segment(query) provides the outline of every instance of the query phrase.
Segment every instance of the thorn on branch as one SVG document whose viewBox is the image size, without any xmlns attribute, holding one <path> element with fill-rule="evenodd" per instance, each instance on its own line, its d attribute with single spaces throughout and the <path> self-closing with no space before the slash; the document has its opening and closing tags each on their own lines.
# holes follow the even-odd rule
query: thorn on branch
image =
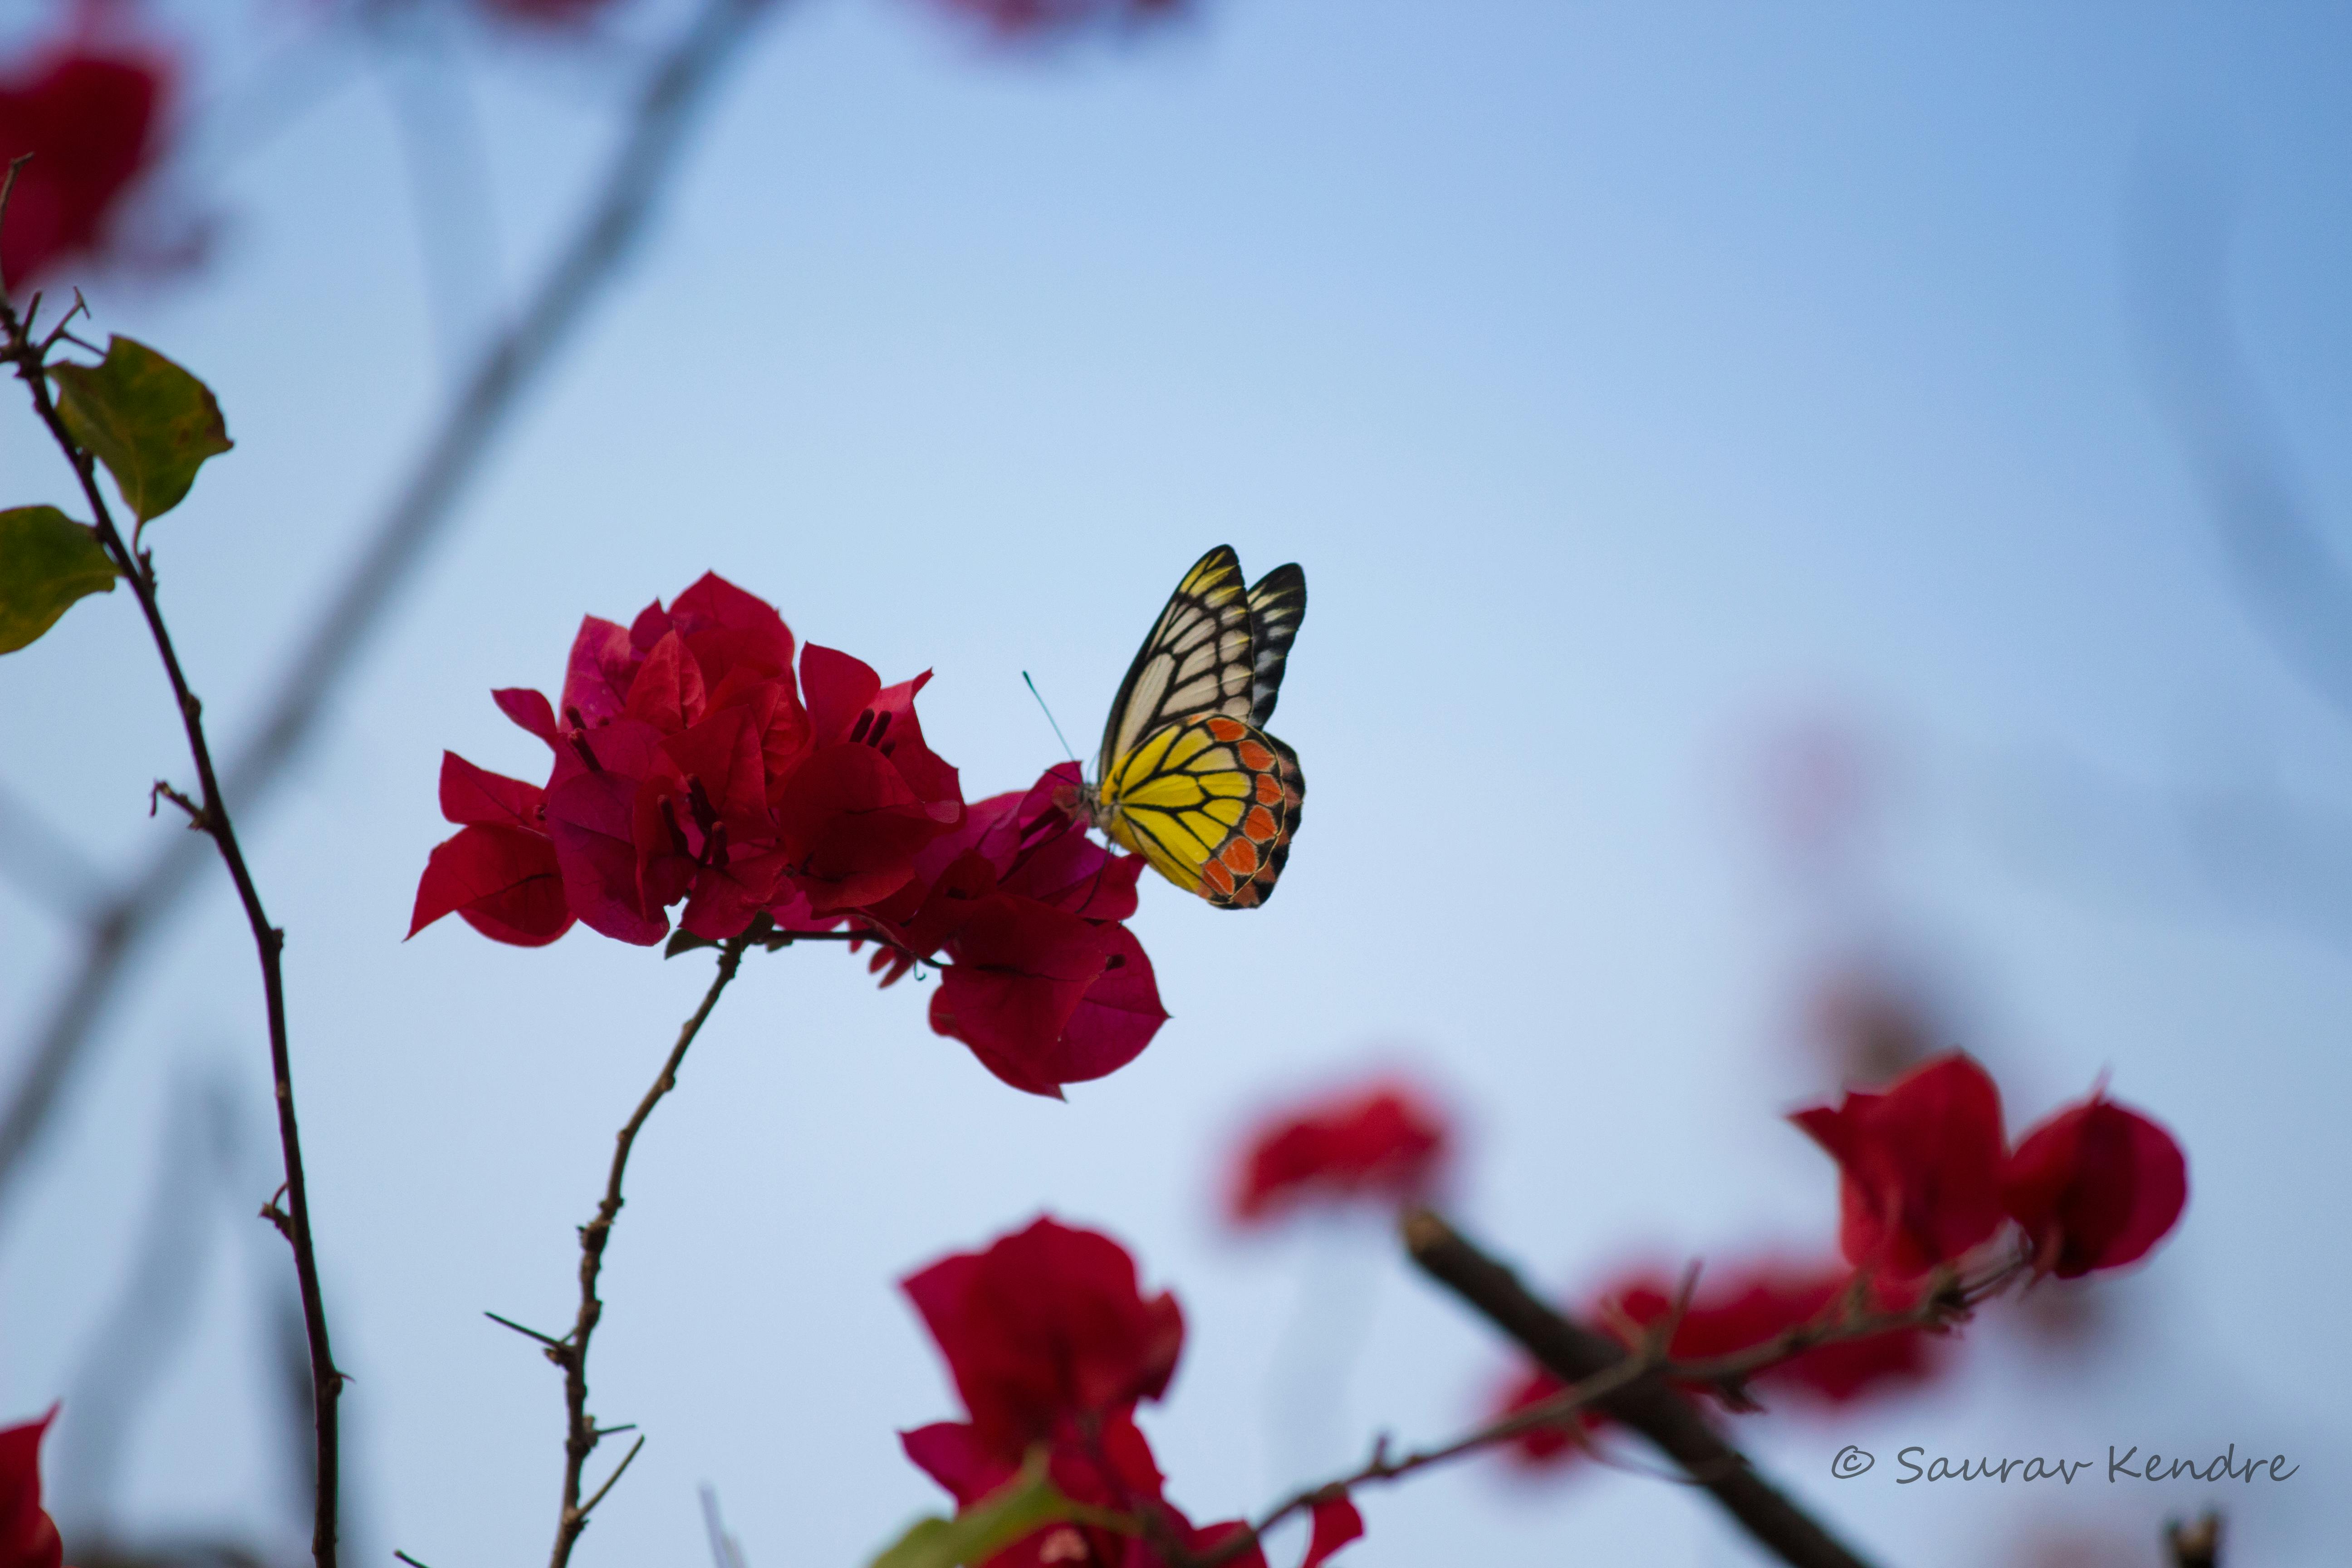
<svg viewBox="0 0 2352 1568">
<path fill-rule="evenodd" d="M 549 1348 L 551 1352 L 555 1351 L 570 1351 L 567 1342 L 486 1310 L 484 1316 Z"/>
<path fill-rule="evenodd" d="M 280 1206 L 278 1200 L 288 1193 L 287 1184 L 282 1184 L 258 1211 L 258 1216 L 271 1222 L 290 1244 L 294 1239 L 291 1218 L 286 1210 Z"/>
<path fill-rule="evenodd" d="M 409 1568 L 427 1568 L 427 1566 L 401 1550 L 395 1549 L 393 1555 L 400 1562 L 409 1565 Z"/>
<path fill-rule="evenodd" d="M 165 781 L 158 779 L 151 788 L 150 807 L 151 819 L 156 815 L 160 799 L 168 799 L 187 815 L 191 831 L 210 832 L 210 819 L 207 812 L 192 798 Z"/>
</svg>

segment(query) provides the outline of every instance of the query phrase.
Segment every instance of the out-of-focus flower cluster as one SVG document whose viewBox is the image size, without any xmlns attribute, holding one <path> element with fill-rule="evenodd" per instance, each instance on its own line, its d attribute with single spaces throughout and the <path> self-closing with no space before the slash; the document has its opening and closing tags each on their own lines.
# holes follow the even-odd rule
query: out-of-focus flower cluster
<svg viewBox="0 0 2352 1568">
<path fill-rule="evenodd" d="M 1441 1184 L 1454 1148 L 1447 1118 L 1427 1092 L 1402 1079 L 1383 1078 L 1276 1111 L 1261 1121 L 1247 1137 L 1234 1165 L 1227 1200 L 1228 1214 L 1236 1224 L 1254 1226 L 1310 1206 L 1362 1204 L 1395 1207 L 1428 1200 Z"/>
<path fill-rule="evenodd" d="M 2098 1091 L 2052 1114 L 2011 1147 L 2006 1139 L 1998 1088 L 1982 1068 L 1961 1052 L 1932 1058 L 1881 1091 L 1849 1090 L 1837 1104 L 1803 1110 L 1790 1116 L 1841 1167 L 1841 1264 L 1764 1258 L 1705 1274 L 1665 1351 L 1671 1361 L 1699 1361 L 1752 1351 L 1788 1331 L 1838 1316 L 1852 1302 L 1875 1312 L 1901 1312 L 1917 1302 L 1934 1269 L 1964 1265 L 2014 1226 L 2032 1273 L 2068 1279 L 2138 1261 L 2176 1225 L 2187 1201 L 2186 1163 L 2178 1143 L 2160 1125 Z M 1927 1330 L 1906 1327 L 1811 1348 L 1758 1373 L 1753 1387 L 1836 1406 L 1933 1377 L 1947 1363 Z M 1644 1270 L 1591 1295 L 1580 1315 L 1634 1346 L 1643 1330 L 1669 1321 L 1675 1291 L 1664 1274 Z M 1605 1418 L 1588 1410 L 1578 1431 L 1563 1424 L 1515 1437 L 1516 1455 L 1535 1464 L 1571 1458 Z M 1496 1414 L 1517 1413 L 1562 1391 L 1560 1381 L 1538 1368 L 1516 1374 L 1496 1400 Z"/>
<path fill-rule="evenodd" d="M 772 606 L 711 574 L 664 606 L 656 600 L 626 626 L 590 616 L 576 636 L 559 701 L 520 688 L 493 693 L 500 710 L 551 749 L 551 770 L 543 785 L 489 773 L 446 752 L 440 778 L 441 811 L 460 831 L 433 850 L 417 891 L 410 934 L 453 912 L 492 939 L 530 947 L 556 941 L 576 921 L 623 942 L 651 945 L 668 933 L 673 905 L 681 931 L 709 942 L 739 937 L 763 917 L 778 934 L 851 929 L 887 943 L 873 963 L 887 985 L 918 962 L 945 958 L 929 1019 L 1008 1083 L 1039 1095 L 1115 1070 L 1142 1050 L 1165 1017 L 1148 956 L 1122 922 L 1133 911 L 1141 861 L 1096 844 L 1067 809 L 1075 770 L 1052 770 L 1033 789 L 965 806 L 957 773 L 928 747 L 913 704 L 929 674 L 887 687 L 861 660 L 817 645 L 800 646 Z"/>
<path fill-rule="evenodd" d="M 1033 1448 L 1045 1449 L 1051 1481 L 1072 1501 L 1122 1516 L 1138 1528 L 1127 1531 L 1091 1522 L 1051 1522 L 988 1559 L 986 1568 L 1164 1568 L 1167 1542 L 1196 1553 L 1212 1549 L 1245 1526 L 1240 1520 L 1196 1526 L 1166 1498 L 1166 1482 L 1134 1417 L 1137 1405 L 1163 1396 L 1181 1354 L 1185 1325 L 1172 1294 L 1143 1295 L 1132 1256 L 1108 1237 L 1045 1217 L 975 1253 L 944 1257 L 901 1282 L 947 1363 L 969 1419 L 934 1424 L 901 1434 L 908 1457 L 967 1509 L 1012 1479 Z M 1353 1506 L 1342 1498 L 1318 1510 L 1308 1568 L 1362 1532 Z M 1265 1568 L 1264 1553 L 1254 1542 L 1228 1562 Z"/>
<path fill-rule="evenodd" d="M 2144 1115 L 2107 1099 L 2102 1089 L 2051 1115 L 2011 1149 L 2005 1137 L 1999 1089 L 1982 1068 L 1962 1052 L 1931 1059 L 1882 1092 L 1849 1091 L 1838 1105 L 1800 1110 L 1790 1118 L 1836 1160 L 1841 1171 L 1841 1246 L 1849 1262 L 1894 1281 L 1963 1258 L 2013 1221 L 2027 1239 L 2037 1272 L 2069 1278 L 2136 1262 L 2178 1223 L 2188 1194 L 2185 1158 L 2172 1135 Z"/>
</svg>

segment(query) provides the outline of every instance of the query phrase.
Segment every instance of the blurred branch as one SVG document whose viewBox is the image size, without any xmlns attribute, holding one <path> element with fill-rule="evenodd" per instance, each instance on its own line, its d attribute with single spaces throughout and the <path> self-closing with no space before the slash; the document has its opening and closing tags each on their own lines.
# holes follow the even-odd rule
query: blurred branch
<svg viewBox="0 0 2352 1568">
<path fill-rule="evenodd" d="M 95 909 L 94 890 L 103 887 L 106 879 L 99 867 L 72 846 L 66 835 L 6 784 L 0 782 L 0 871 L 58 915 L 74 923 L 88 924 Z"/>
<path fill-rule="evenodd" d="M 2255 619 L 2310 682 L 2338 708 L 2352 714 L 2352 578 L 2309 514 L 2283 439 L 2239 353 L 2225 309 L 2229 223 L 2210 179 L 2200 179 L 2177 159 L 2150 164 L 2140 181 L 2126 246 L 2135 320 L 2162 401 L 2206 498 L 2240 590 Z"/>
<path fill-rule="evenodd" d="M 257 806 L 313 731 L 330 694 L 343 679 L 519 410 L 642 236 L 724 65 L 771 6 L 766 0 L 711 0 L 658 63 L 640 98 L 625 138 L 582 219 L 515 320 L 488 346 L 404 483 L 290 660 L 257 735 L 224 771 L 225 796 L 241 806 Z M 0 1211 L 128 965 L 186 893 L 205 847 L 188 835 L 173 835 L 142 871 L 91 904 L 79 960 L 38 1026 L 0 1118 Z"/>
<path fill-rule="evenodd" d="M 704 1521 L 715 1568 L 749 1568 L 738 1539 L 725 1529 L 715 1488 L 706 1483 L 699 1488 L 699 1496 Z"/>
<path fill-rule="evenodd" d="M 501 270 L 485 137 L 470 85 L 446 34 L 451 19 L 433 7 L 373 5 L 361 17 L 388 47 L 381 64 L 383 85 L 398 132 L 411 188 L 411 205 L 436 331 L 447 374 L 464 369 L 467 352 L 496 318 Z"/>
<path fill-rule="evenodd" d="M 229 1164 L 234 1127 L 229 1086 L 219 1072 L 201 1077 L 183 1071 L 164 1099 L 156 1164 L 129 1277 L 89 1335 L 68 1384 L 51 1468 L 57 1497 L 51 1510 L 77 1538 L 111 1537 L 116 1479 L 139 1408 L 155 1391 L 194 1324 L 203 1279 L 217 1234 L 210 1221 L 219 1188 L 215 1177 Z M 309 1364 L 298 1333 L 306 1467 L 310 1462 Z M 306 1514 L 311 1490 L 302 1489 Z"/>
</svg>

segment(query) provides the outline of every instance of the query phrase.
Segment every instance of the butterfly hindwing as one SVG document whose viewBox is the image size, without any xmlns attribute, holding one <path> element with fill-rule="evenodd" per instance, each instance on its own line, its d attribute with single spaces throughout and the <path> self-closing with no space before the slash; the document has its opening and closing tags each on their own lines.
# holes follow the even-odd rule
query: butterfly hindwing
<svg viewBox="0 0 2352 1568">
<path fill-rule="evenodd" d="M 1239 718 L 1213 713 L 1163 726 L 1125 754 L 1098 789 L 1109 810 L 1107 829 L 1115 839 L 1146 857 L 1168 879 L 1223 908 L 1253 908 L 1269 897 L 1298 820 L 1304 782 L 1289 747 Z"/>
</svg>

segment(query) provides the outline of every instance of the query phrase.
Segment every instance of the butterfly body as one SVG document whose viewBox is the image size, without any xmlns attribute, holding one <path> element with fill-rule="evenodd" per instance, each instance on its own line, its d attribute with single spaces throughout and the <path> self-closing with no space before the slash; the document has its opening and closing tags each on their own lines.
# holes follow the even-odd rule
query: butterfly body
<svg viewBox="0 0 2352 1568">
<path fill-rule="evenodd" d="M 1234 551 L 1220 545 L 1186 573 L 1131 665 L 1107 722 L 1094 780 L 1081 791 L 1086 812 L 1115 843 L 1142 855 L 1169 879 L 1223 908 L 1252 908 L 1269 898 L 1299 822 L 1304 784 L 1295 752 L 1263 729 L 1274 708 L 1288 652 L 1304 615 L 1304 572 L 1286 563 L 1246 589 Z"/>
</svg>

